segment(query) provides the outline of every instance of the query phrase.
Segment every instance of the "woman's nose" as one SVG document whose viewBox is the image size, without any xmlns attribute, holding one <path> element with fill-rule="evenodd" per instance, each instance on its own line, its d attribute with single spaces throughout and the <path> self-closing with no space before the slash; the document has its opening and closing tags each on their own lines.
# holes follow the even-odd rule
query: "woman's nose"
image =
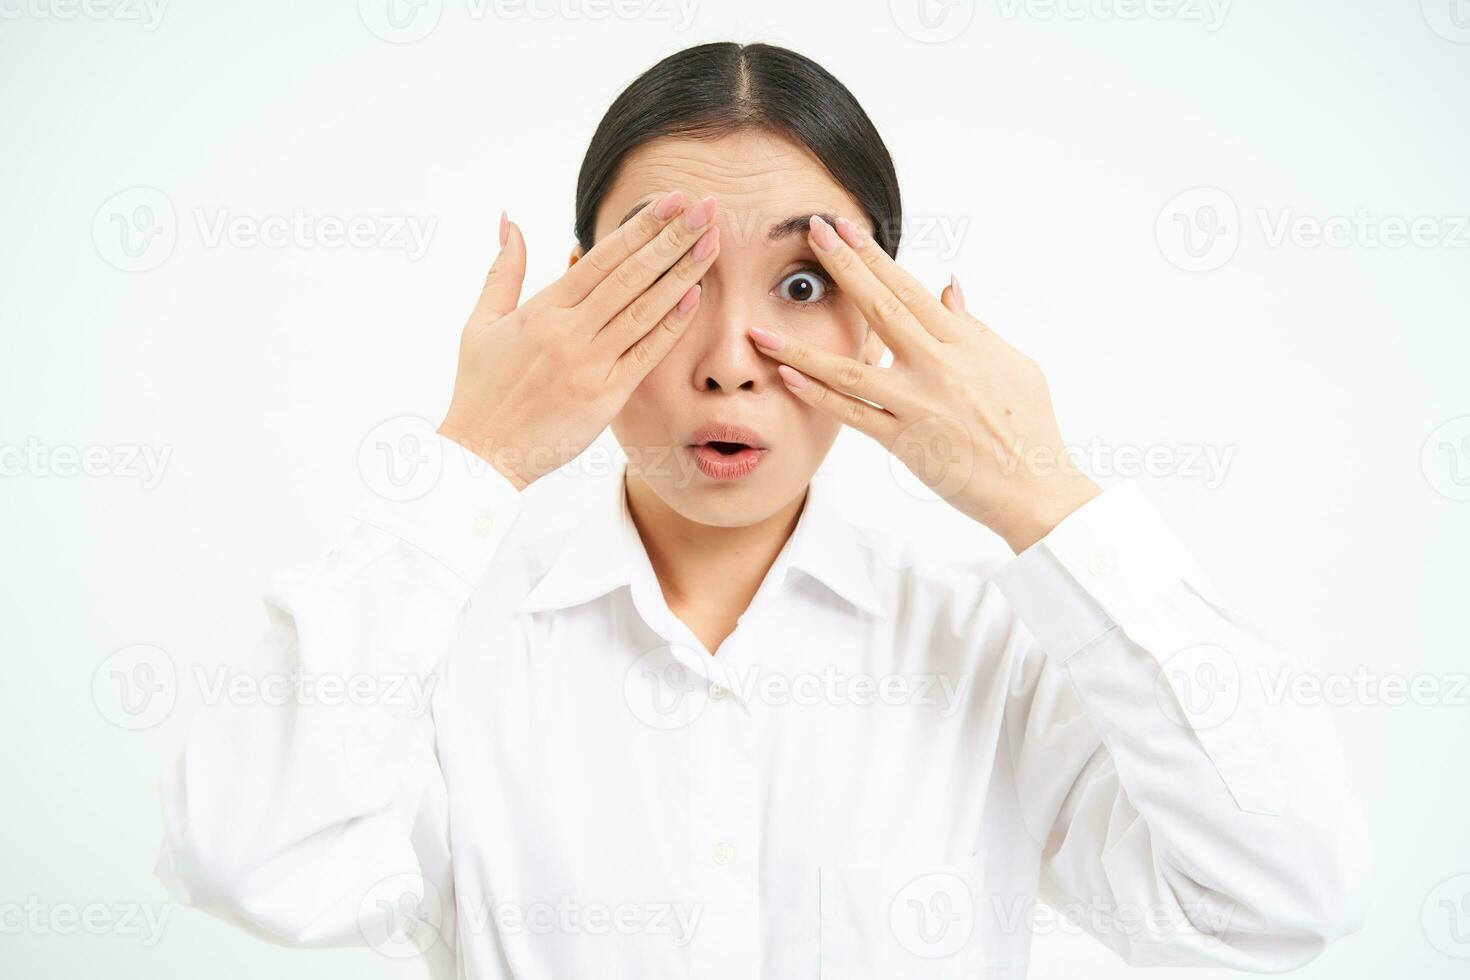
<svg viewBox="0 0 1470 980">
<path fill-rule="evenodd" d="M 692 335 L 686 339 L 697 344 L 698 352 L 693 365 L 693 383 L 698 390 L 732 392 L 739 391 L 762 392 L 776 378 L 774 362 L 760 354 L 746 331 L 758 312 L 746 303 L 723 301 L 716 297 L 707 297 L 716 301 L 702 306 L 691 329 Z"/>
</svg>

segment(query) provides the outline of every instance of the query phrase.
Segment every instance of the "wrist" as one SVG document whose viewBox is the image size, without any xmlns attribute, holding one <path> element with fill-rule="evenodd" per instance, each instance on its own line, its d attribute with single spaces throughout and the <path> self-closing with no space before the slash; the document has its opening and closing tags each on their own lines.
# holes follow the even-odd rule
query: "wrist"
<svg viewBox="0 0 1470 980">
<path fill-rule="evenodd" d="M 991 529 L 1001 536 L 1016 555 L 1020 554 L 1042 539 L 1067 517 L 1103 492 L 1102 488 L 1089 478 L 1079 475 L 1064 483 L 1035 488 L 1006 512 L 1006 516 L 992 525 Z"/>
<path fill-rule="evenodd" d="M 498 471 L 518 490 L 524 490 L 532 481 L 526 478 L 504 458 L 505 454 L 496 450 L 496 441 L 492 438 L 481 438 L 467 435 L 463 430 L 446 420 L 436 430 L 439 435 L 460 445 L 486 462 Z"/>
</svg>

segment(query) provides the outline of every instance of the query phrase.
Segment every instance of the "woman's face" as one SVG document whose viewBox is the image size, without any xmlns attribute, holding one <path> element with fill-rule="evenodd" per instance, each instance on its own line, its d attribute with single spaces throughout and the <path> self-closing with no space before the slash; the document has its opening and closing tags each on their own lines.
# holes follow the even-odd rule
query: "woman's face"
<svg viewBox="0 0 1470 980">
<path fill-rule="evenodd" d="M 858 204 L 804 147 L 762 131 L 743 131 L 712 141 L 663 139 L 645 144 L 626 158 L 596 217 L 595 239 L 609 235 L 635 208 L 670 190 L 683 190 L 687 207 L 710 194 L 717 196 L 720 254 L 702 280 L 701 302 L 686 333 L 633 393 L 611 426 L 630 461 L 629 479 L 642 479 L 667 506 L 690 520 L 707 525 L 744 526 L 764 520 L 799 497 L 831 446 L 842 423 L 808 406 L 789 391 L 777 372 L 777 362 L 759 352 L 747 333 L 749 326 L 768 326 L 817 347 L 876 364 L 884 349 L 857 309 L 828 281 L 807 240 L 807 220 L 812 214 L 841 215 L 866 223 Z M 712 423 L 728 423 L 754 430 L 766 450 L 747 475 L 721 480 L 702 471 L 695 457 L 700 428 Z"/>
</svg>

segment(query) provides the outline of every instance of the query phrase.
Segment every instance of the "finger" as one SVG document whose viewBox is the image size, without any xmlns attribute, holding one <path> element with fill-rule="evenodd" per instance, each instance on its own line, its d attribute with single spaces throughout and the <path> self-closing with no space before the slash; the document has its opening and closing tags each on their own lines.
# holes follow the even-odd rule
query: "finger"
<svg viewBox="0 0 1470 980">
<path fill-rule="evenodd" d="M 686 331 L 696 312 L 702 295 L 702 287 L 697 283 L 688 288 L 677 304 L 659 322 L 655 327 L 637 341 L 617 359 L 609 376 L 609 383 L 631 392 L 664 357 Z"/>
<path fill-rule="evenodd" d="M 707 272 L 719 252 L 720 230 L 717 226 L 708 229 L 671 270 L 625 308 L 599 331 L 593 342 L 603 348 L 610 360 L 619 357 L 651 330 Z"/>
<path fill-rule="evenodd" d="M 949 310 L 916 278 L 901 266 L 858 224 L 844 217 L 837 217 L 835 231 L 874 275 L 914 316 L 929 332 L 942 341 L 951 341 L 959 338 L 964 333 L 953 321 Z"/>
<path fill-rule="evenodd" d="M 813 346 L 798 338 L 786 336 L 773 329 L 753 326 L 748 331 L 760 351 L 841 393 L 852 395 L 883 406 L 892 415 L 912 410 L 913 402 L 901 389 L 896 375 L 889 369 L 875 366 Z"/>
<path fill-rule="evenodd" d="M 900 430 L 900 422 L 893 414 L 859 399 L 837 391 L 783 363 L 778 369 L 788 389 L 800 399 L 821 411 L 837 418 L 845 424 L 872 437 L 884 446 L 892 445 Z"/>
<path fill-rule="evenodd" d="M 587 322 L 596 323 L 594 330 L 599 330 L 642 294 L 699 240 L 713 222 L 716 209 L 716 199 L 710 195 L 685 212 L 682 218 L 669 222 L 656 237 L 626 259 L 599 283 L 577 307 L 587 313 Z"/>
<path fill-rule="evenodd" d="M 919 322 L 912 313 L 872 272 L 853 249 L 836 234 L 833 227 L 814 214 L 810 220 L 809 241 L 817 258 L 838 285 L 854 302 L 872 327 L 894 352 L 896 358 L 910 359 L 937 345 L 936 339 Z"/>
<path fill-rule="evenodd" d="M 501 222 L 503 240 L 500 252 L 487 274 L 482 291 L 475 308 L 475 316 L 492 321 L 514 311 L 518 305 L 526 270 L 526 252 L 525 243 L 518 226 L 508 220 L 503 212 Z"/>
<path fill-rule="evenodd" d="M 998 337 L 989 327 L 966 309 L 964 294 L 956 276 L 952 275 L 950 285 L 945 288 L 941 295 L 941 300 L 948 309 L 970 326 L 971 330 L 976 333 L 988 333 L 993 337 Z"/>
<path fill-rule="evenodd" d="M 963 292 L 956 276 L 952 274 L 950 284 L 943 289 L 940 300 L 946 308 L 956 315 L 965 315 L 965 309 Z"/>
<path fill-rule="evenodd" d="M 553 306 L 571 307 L 584 300 L 603 279 L 654 238 L 672 221 L 684 211 L 685 195 L 677 189 L 647 203 L 633 216 L 596 244 L 559 279 L 541 293 Z"/>
</svg>

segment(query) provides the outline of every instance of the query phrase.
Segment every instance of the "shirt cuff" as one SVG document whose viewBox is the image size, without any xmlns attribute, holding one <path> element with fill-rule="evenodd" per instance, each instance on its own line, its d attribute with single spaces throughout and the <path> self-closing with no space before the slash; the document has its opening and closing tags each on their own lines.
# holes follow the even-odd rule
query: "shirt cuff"
<svg viewBox="0 0 1470 980">
<path fill-rule="evenodd" d="M 523 498 L 520 491 L 494 466 L 456 442 L 436 433 L 421 435 L 422 452 L 414 464 L 431 468 L 403 486 L 364 473 L 368 489 L 359 499 L 352 516 L 415 546 L 446 566 L 469 585 L 474 585 L 489 565 L 519 513 Z"/>
<path fill-rule="evenodd" d="M 1214 601 L 1217 597 L 1213 586 L 1134 481 L 1126 481 L 1106 490 L 1071 513 L 1044 537 L 996 571 L 994 582 L 1051 658 L 1061 663 L 1119 624 L 1144 632 L 1178 623 L 1181 584 Z"/>
</svg>

